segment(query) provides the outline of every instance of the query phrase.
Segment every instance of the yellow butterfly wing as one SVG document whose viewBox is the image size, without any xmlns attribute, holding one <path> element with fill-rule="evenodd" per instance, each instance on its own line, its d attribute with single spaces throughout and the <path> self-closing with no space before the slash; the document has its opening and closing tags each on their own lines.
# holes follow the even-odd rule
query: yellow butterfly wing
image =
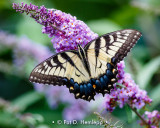
<svg viewBox="0 0 160 128">
<path fill-rule="evenodd" d="M 113 65 L 115 65 L 122 60 L 136 43 L 139 38 L 140 38 L 141 34 L 141 33 L 135 30 L 130 29 L 127 29 L 123 30 L 117 31 L 107 34 L 103 35 L 95 40 L 89 43 L 85 46 L 85 50 L 87 54 L 88 62 L 89 60 L 90 69 L 92 73 L 92 77 L 95 78 L 96 78 L 105 73 L 107 68 L 106 66 L 108 62 L 109 63 Z"/>
<path fill-rule="evenodd" d="M 103 94 L 106 93 L 109 93 L 111 88 L 113 88 L 113 84 L 117 81 L 116 74 L 117 76 L 117 68 L 116 64 L 122 60 L 127 54 L 130 50 L 136 43 L 139 38 L 140 38 L 141 34 L 141 33 L 135 30 L 130 29 L 127 29 L 123 30 L 117 31 L 107 34 L 103 35 L 100 37 L 87 44 L 84 49 L 86 49 L 85 50 L 90 68 L 91 72 L 91 78 L 95 80 L 91 83 L 95 85 L 95 91 Z M 97 83 L 95 82 L 96 80 L 97 82 Z M 98 87 L 97 85 L 98 83 Z"/>
<path fill-rule="evenodd" d="M 32 82 L 53 85 L 67 85 L 67 79 L 70 80 L 71 78 L 74 79 L 74 82 L 81 83 L 85 81 L 89 80 L 89 75 L 83 65 L 78 55 L 77 51 L 71 50 L 73 51 L 68 51 L 59 53 L 53 56 L 52 56 L 35 67 L 35 69 L 31 72 L 29 80 Z"/>
</svg>

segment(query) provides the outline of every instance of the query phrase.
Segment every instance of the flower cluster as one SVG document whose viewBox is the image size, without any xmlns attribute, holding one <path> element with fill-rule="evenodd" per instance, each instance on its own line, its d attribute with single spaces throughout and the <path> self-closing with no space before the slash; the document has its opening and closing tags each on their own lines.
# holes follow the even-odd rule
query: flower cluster
<svg viewBox="0 0 160 128">
<path fill-rule="evenodd" d="M 31 59 L 33 59 L 39 62 L 40 62 L 50 56 L 51 56 L 51 54 L 50 50 L 46 47 L 35 42 L 34 42 L 25 36 L 23 36 L 19 38 L 18 39 L 15 35 L 9 34 L 3 31 L 0 31 L 0 45 L 3 45 L 0 47 L 5 47 L 13 50 L 13 62 L 15 66 L 20 68 L 20 66 L 23 71 L 24 69 L 24 67 L 27 62 Z"/>
<path fill-rule="evenodd" d="M 42 32 L 49 35 L 49 37 L 55 37 L 51 40 L 53 44 L 53 45 L 57 52 L 63 51 L 66 50 L 77 49 L 77 44 L 82 44 L 80 45 L 84 46 L 89 42 L 97 37 L 98 37 L 98 35 L 92 32 L 88 26 L 82 21 L 76 19 L 76 17 L 74 17 L 69 14 L 64 13 L 59 10 L 49 9 L 47 9 L 43 6 L 40 7 L 40 9 L 36 6 L 31 4 L 29 5 L 25 4 L 24 6 L 23 2 L 21 5 L 13 3 L 13 8 L 22 13 L 26 12 L 28 14 L 33 18 L 39 23 L 43 25 L 42 30 Z"/>
<path fill-rule="evenodd" d="M 133 108 L 141 109 L 143 107 L 147 104 L 151 103 L 153 101 L 147 96 L 147 92 L 145 90 L 141 90 L 136 84 L 132 78 L 130 74 L 126 73 L 125 73 L 124 69 L 125 65 L 124 66 L 124 61 L 121 61 L 121 62 L 117 64 L 118 70 L 118 75 L 117 77 L 119 78 L 118 83 L 119 83 L 118 85 L 114 85 L 115 87 L 116 88 L 112 89 L 110 95 L 107 95 L 106 98 L 106 109 L 111 112 L 114 110 L 117 105 L 121 108 L 127 103 L 128 104 Z"/>
<path fill-rule="evenodd" d="M 152 126 L 150 127 L 153 128 L 159 128 L 160 126 L 159 124 L 160 120 L 160 112 L 156 110 L 152 111 L 153 112 L 146 111 L 143 116 L 146 120 L 148 125 Z M 143 123 L 145 122 L 143 122 L 141 120 L 140 125 L 144 126 L 142 125 L 147 125 Z"/>
</svg>

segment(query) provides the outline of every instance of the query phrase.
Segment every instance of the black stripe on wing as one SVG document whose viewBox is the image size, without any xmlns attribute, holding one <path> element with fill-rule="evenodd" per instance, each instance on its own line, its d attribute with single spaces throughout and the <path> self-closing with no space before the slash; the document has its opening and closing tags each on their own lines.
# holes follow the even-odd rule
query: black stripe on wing
<svg viewBox="0 0 160 128">
<path fill-rule="evenodd" d="M 67 61 L 81 73 L 81 74 L 85 76 L 82 71 L 79 70 L 79 69 L 69 56 L 64 52 L 62 52 L 61 55 L 62 58 L 66 59 L 66 61 Z M 76 51 L 76 54 L 79 58 L 80 59 L 79 55 Z"/>
<path fill-rule="evenodd" d="M 64 63 L 69 63 L 73 66 L 78 70 L 78 69 L 74 63 L 71 59 L 66 53 L 67 52 L 73 53 L 73 55 L 74 57 L 74 53 L 76 55 L 78 55 L 77 51 L 71 50 L 70 51 L 62 52 L 54 55 L 44 61 L 35 67 L 31 73 L 29 79 L 32 82 L 45 84 L 52 85 L 68 85 L 68 80 L 66 76 L 64 75 L 62 75 L 62 71 L 65 75 L 66 67 L 63 66 Z M 60 61 L 58 58 L 59 56 L 61 59 Z"/>
<path fill-rule="evenodd" d="M 96 72 L 97 64 L 97 58 L 99 55 L 100 44 L 101 44 L 100 38 L 98 38 L 95 42 L 95 50 L 96 62 L 95 70 Z"/>
<path fill-rule="evenodd" d="M 115 44 L 115 42 L 122 44 L 116 52 L 115 56 L 112 58 L 112 62 L 116 64 L 117 63 L 123 60 L 127 55 L 130 51 L 140 38 L 141 37 L 141 33 L 139 31 L 130 29 L 127 29 L 123 30 L 111 33 L 109 35 L 113 36 L 113 41 L 109 43 L 109 46 L 108 46 L 110 50 L 110 46 L 114 46 L 119 47 L 113 44 Z M 126 42 L 121 42 L 121 41 L 125 41 Z M 113 49 L 112 49 L 113 51 L 115 50 Z"/>
<path fill-rule="evenodd" d="M 85 51 L 87 52 L 88 49 L 95 49 L 95 53 L 96 55 L 99 54 L 99 50 L 101 49 L 102 50 L 108 54 L 111 59 L 112 57 L 112 62 L 115 64 L 121 61 L 127 54 L 136 43 L 141 36 L 141 33 L 139 31 L 131 29 L 123 29 L 125 30 L 121 30 L 110 33 L 103 35 L 92 41 L 85 46 Z M 101 41 L 96 41 L 99 40 Z M 101 47 L 98 47 L 99 46 Z"/>
</svg>

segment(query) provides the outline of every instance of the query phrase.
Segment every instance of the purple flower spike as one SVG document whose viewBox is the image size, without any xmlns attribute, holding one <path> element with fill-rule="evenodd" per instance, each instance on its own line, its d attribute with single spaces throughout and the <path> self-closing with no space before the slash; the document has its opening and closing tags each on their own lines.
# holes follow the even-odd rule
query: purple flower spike
<svg viewBox="0 0 160 128">
<path fill-rule="evenodd" d="M 118 76 L 117 76 L 119 80 L 118 79 L 118 83 L 122 84 L 124 86 L 115 85 L 115 88 L 111 90 L 110 96 L 107 96 L 110 94 L 107 94 L 106 100 L 107 99 L 106 103 L 106 107 L 108 111 L 112 112 L 117 105 L 121 108 L 123 108 L 123 107 L 126 103 L 130 105 L 134 108 L 140 109 L 146 105 L 147 104 L 151 103 L 153 101 L 147 96 L 147 92 L 145 90 L 141 90 L 136 84 L 132 78 L 130 74 L 126 73 L 125 74 L 124 68 L 125 66 L 124 61 L 121 61 L 121 62 L 117 64 L 118 70 Z"/>
<path fill-rule="evenodd" d="M 152 126 L 150 127 L 153 128 L 159 128 L 160 126 L 159 127 L 160 117 L 160 112 L 156 110 L 152 111 L 153 112 L 146 111 L 143 116 L 146 120 L 148 125 Z M 144 124 L 144 122 L 140 121 L 140 125 L 142 125 L 142 126 L 147 124 Z"/>
<path fill-rule="evenodd" d="M 16 69 L 21 69 L 23 72 L 27 62 L 31 61 L 33 59 L 35 61 L 41 62 L 43 60 L 47 57 L 51 56 L 52 54 L 50 50 L 45 46 L 42 45 L 35 42 L 34 42 L 25 36 L 23 36 L 19 38 L 14 35 L 12 35 L 6 32 L 0 30 L 0 44 L 4 47 L 5 47 L 9 48 L 13 50 L 13 55 L 12 55 L 14 59 L 13 62 L 16 67 L 19 67 Z"/>
<path fill-rule="evenodd" d="M 30 14 L 31 17 L 35 19 L 35 21 L 44 26 L 42 28 L 42 33 L 48 34 L 50 38 L 52 38 L 51 42 L 53 43 L 53 46 L 56 50 L 56 52 L 64 51 L 66 50 L 77 49 L 77 44 L 81 44 L 83 48 L 88 42 L 89 42 L 99 36 L 97 34 L 92 32 L 88 26 L 82 21 L 75 19 L 77 18 L 70 15 L 71 14 L 64 13 L 59 10 L 51 9 L 47 9 L 43 6 L 40 7 L 40 9 L 36 6 L 31 4 L 29 5 L 25 4 L 24 6 L 23 2 L 21 5 L 13 3 L 13 9 L 22 13 L 27 12 L 25 13 Z"/>
</svg>

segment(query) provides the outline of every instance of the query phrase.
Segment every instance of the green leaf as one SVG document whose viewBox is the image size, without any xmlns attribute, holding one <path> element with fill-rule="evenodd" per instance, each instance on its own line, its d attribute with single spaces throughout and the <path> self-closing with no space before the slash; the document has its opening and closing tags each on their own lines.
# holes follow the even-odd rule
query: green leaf
<svg viewBox="0 0 160 128">
<path fill-rule="evenodd" d="M 99 20 L 94 20 L 87 22 L 87 25 L 91 28 L 92 28 L 93 31 L 101 35 L 107 33 L 118 30 L 122 29 L 121 28 L 119 25 L 110 20 L 106 19 L 101 19 Z"/>
<path fill-rule="evenodd" d="M 127 114 L 128 121 L 130 124 L 133 120 L 132 112 L 131 108 L 127 105 L 125 105 L 125 109 Z"/>
<path fill-rule="evenodd" d="M 160 84 L 158 84 L 150 93 L 149 95 L 150 97 L 153 101 L 151 107 L 150 105 L 151 109 L 155 109 L 153 108 L 158 105 L 159 103 L 160 105 L 160 99 L 159 101 L 160 93 Z"/>
<path fill-rule="evenodd" d="M 38 101 L 43 98 L 43 95 L 35 91 L 30 91 L 32 92 L 29 92 L 19 97 L 11 103 L 13 104 L 11 105 L 14 105 L 18 107 L 21 111 L 23 111 L 28 107 Z"/>
<path fill-rule="evenodd" d="M 150 81 L 155 72 L 159 69 L 157 68 L 160 68 L 160 56 L 158 57 L 154 59 L 153 59 L 142 68 L 137 75 L 137 82 L 142 89 L 145 89 Z"/>
</svg>

